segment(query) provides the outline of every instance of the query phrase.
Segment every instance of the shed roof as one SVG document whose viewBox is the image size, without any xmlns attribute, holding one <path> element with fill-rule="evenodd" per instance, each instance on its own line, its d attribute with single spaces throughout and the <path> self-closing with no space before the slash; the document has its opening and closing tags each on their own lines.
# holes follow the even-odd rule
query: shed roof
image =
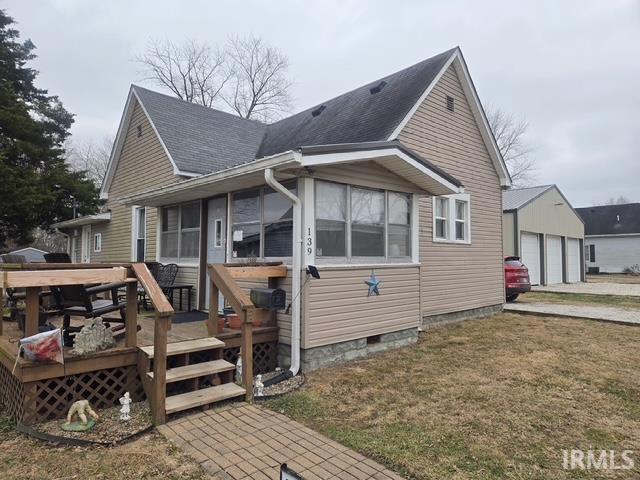
<svg viewBox="0 0 640 480">
<path fill-rule="evenodd" d="M 640 234 L 640 203 L 628 203 L 630 204 L 611 205 L 577 208 L 576 210 L 585 222 L 585 235 L 611 235 Z"/>
<path fill-rule="evenodd" d="M 515 189 L 510 189 L 503 192 L 503 211 L 515 210 L 523 207 L 550 189 L 555 187 L 555 185 L 544 185 L 538 186 Z"/>
</svg>

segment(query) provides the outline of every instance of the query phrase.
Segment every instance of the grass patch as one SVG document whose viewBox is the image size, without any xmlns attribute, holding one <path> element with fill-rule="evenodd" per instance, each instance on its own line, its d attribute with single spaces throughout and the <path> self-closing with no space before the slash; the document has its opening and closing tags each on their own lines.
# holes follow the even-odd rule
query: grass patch
<svg viewBox="0 0 640 480">
<path fill-rule="evenodd" d="M 581 305 L 588 304 L 592 305 L 609 306 L 628 309 L 640 309 L 640 297 L 625 296 L 567 293 L 535 292 L 529 292 L 520 296 L 517 301 L 521 303 L 538 302 L 573 305 Z"/>
<path fill-rule="evenodd" d="M 269 403 L 269 407 L 282 412 L 318 431 L 382 463 L 411 479 L 516 479 L 629 478 L 629 470 L 614 478 L 601 471 L 567 471 L 562 468 L 562 450 L 580 447 L 640 451 L 640 375 L 637 370 L 637 346 L 640 339 L 640 329 L 594 322 L 502 314 L 491 318 L 427 332 L 416 345 L 343 366 L 311 372 L 302 390 Z"/>
</svg>

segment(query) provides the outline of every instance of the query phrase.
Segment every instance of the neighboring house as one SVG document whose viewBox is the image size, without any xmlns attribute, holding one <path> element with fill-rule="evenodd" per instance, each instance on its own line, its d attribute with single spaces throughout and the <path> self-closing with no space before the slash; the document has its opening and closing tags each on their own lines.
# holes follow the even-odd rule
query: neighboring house
<svg viewBox="0 0 640 480">
<path fill-rule="evenodd" d="M 585 261 L 588 271 L 606 273 L 622 273 L 628 268 L 634 268 L 640 265 L 640 203 L 629 203 L 631 204 L 597 206 L 576 209 L 585 222 Z"/>
<path fill-rule="evenodd" d="M 497 147 L 460 50 L 455 48 L 272 124 L 268 125 L 183 101 L 136 86 L 131 87 L 102 190 L 110 216 L 87 217 L 57 224 L 60 230 L 86 235 L 85 241 L 75 241 L 76 249 L 100 235 L 100 249 L 88 249 L 90 261 L 156 261 L 180 264 L 179 281 L 192 283 L 198 288 L 194 306 L 204 309 L 208 306 L 206 263 L 278 260 L 303 273 L 300 284 L 294 284 L 294 273 L 281 283 L 293 305 L 290 313 L 278 312 L 281 354 L 287 356 L 291 342 L 292 317 L 300 316 L 303 367 L 308 369 L 332 360 L 360 356 L 373 349 L 415 341 L 418 328 L 437 321 L 487 314 L 501 310 L 504 299 L 501 227 L 502 215 L 502 189 L 510 186 L 510 177 Z M 378 295 L 369 295 L 366 283 L 374 273 L 381 282 Z M 321 279 L 309 279 L 304 272 L 307 265 L 317 265 Z M 289 198 L 271 188 L 289 189 Z"/>
<path fill-rule="evenodd" d="M 535 285 L 570 283 L 584 281 L 584 263 L 583 259 L 584 225 L 579 215 L 555 184 L 527 188 L 511 189 L 503 192 L 503 244 L 505 256 L 519 256 L 528 268 L 531 282 Z"/>
<path fill-rule="evenodd" d="M 20 255 L 24 256 L 29 263 L 40 262 L 44 262 L 44 254 L 48 253 L 48 252 L 35 248 L 31 247 L 23 248 L 9 252 L 9 254 L 14 255 Z"/>
</svg>

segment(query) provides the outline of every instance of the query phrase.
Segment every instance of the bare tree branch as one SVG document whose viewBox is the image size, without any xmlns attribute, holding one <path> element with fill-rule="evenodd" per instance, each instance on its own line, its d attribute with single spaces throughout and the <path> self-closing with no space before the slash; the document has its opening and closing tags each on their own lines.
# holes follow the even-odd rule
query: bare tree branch
<svg viewBox="0 0 640 480">
<path fill-rule="evenodd" d="M 66 153 L 68 161 L 72 169 L 78 171 L 87 171 L 87 177 L 100 187 L 104 179 L 114 140 L 110 137 L 104 137 L 101 141 L 95 142 L 88 142 L 81 144 L 77 144 L 70 141 L 65 146 Z"/>
<path fill-rule="evenodd" d="M 177 45 L 169 41 L 151 40 L 148 45 L 145 53 L 134 59 L 143 67 L 144 79 L 152 81 L 161 86 L 166 88 L 180 99 L 209 107 L 214 106 L 220 99 L 220 93 L 230 78 L 230 73 L 226 67 L 225 51 L 213 49 L 207 45 L 191 40 L 181 45 Z"/>
<path fill-rule="evenodd" d="M 267 45 L 259 38 L 251 36 L 246 38 L 233 37 L 229 41 L 227 48 L 227 54 L 230 60 L 229 67 L 232 87 L 227 91 L 223 97 L 228 106 L 240 116 L 265 121 L 271 121 L 280 117 L 291 109 L 291 99 L 289 91 L 292 83 L 285 77 L 289 64 L 286 56 L 274 48 Z"/>
<path fill-rule="evenodd" d="M 626 197 L 622 195 L 616 198 L 612 197 L 610 197 L 605 203 L 605 205 L 619 205 L 631 203 L 631 201 Z"/>
<path fill-rule="evenodd" d="M 528 128 L 528 124 L 525 120 L 516 118 L 512 115 L 506 113 L 499 109 L 490 109 L 487 110 L 487 117 L 497 143 L 499 149 L 506 163 L 508 169 L 512 178 L 512 182 L 515 187 L 520 187 L 529 185 L 535 181 L 535 161 L 529 156 L 532 151 L 531 146 L 526 143 L 525 136 Z"/>
</svg>

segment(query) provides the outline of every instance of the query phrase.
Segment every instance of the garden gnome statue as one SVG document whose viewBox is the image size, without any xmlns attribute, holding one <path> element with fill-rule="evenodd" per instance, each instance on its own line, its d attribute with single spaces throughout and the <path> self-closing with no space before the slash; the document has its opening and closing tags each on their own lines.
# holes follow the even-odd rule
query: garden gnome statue
<svg viewBox="0 0 640 480">
<path fill-rule="evenodd" d="M 74 415 L 77 415 L 80 419 L 83 425 L 87 425 L 88 421 L 86 414 L 88 414 L 94 419 L 98 421 L 99 417 L 96 413 L 90 406 L 88 400 L 79 400 L 72 404 L 67 416 L 67 425 L 71 424 Z"/>
<path fill-rule="evenodd" d="M 242 353 L 241 349 L 240 349 L 237 362 L 236 365 L 236 381 L 241 383 L 242 381 Z"/>
<path fill-rule="evenodd" d="M 129 421 L 131 417 L 130 416 L 130 405 L 132 401 L 129 392 L 125 392 L 124 396 L 119 399 L 119 401 L 122 406 L 120 410 L 120 420 L 125 421 Z"/>
<path fill-rule="evenodd" d="M 256 376 L 255 387 L 255 396 L 259 397 L 263 396 L 264 392 L 263 394 L 264 385 L 262 381 L 262 376 L 263 375 L 259 374 Z"/>
</svg>

